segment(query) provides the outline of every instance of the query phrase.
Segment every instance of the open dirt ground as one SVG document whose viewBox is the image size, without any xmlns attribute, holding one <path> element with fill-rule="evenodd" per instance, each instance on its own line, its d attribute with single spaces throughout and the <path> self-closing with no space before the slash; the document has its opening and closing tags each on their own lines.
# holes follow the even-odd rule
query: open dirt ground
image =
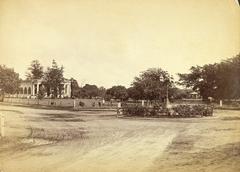
<svg viewBox="0 0 240 172">
<path fill-rule="evenodd" d="M 240 171 L 240 111 L 233 111 L 221 110 L 215 111 L 213 117 L 186 119 L 157 119 L 153 120 L 133 119 L 124 119 L 116 118 L 114 112 L 75 112 L 60 110 L 56 110 L 36 109 L 28 107 L 7 106 L 0 104 L 0 113 L 5 115 L 5 138 L 0 139 L 0 171 L 3 172 L 127 172 L 134 171 L 138 172 L 142 171 L 147 172 L 184 172 L 189 171 L 198 172 L 236 172 Z"/>
</svg>

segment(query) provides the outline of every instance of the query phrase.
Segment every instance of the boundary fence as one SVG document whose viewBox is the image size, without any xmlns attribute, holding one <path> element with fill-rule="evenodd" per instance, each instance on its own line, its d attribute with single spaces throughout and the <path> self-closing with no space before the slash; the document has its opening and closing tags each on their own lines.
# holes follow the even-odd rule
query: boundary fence
<svg viewBox="0 0 240 172">
<path fill-rule="evenodd" d="M 62 107 L 71 107 L 79 109 L 80 108 L 115 108 L 117 107 L 117 103 L 115 102 L 104 102 L 103 104 L 103 101 L 98 99 L 40 99 L 42 100 L 36 99 L 18 98 L 7 98 L 5 97 L 3 102 L 18 104 L 29 105 L 39 105 L 43 106 Z"/>
</svg>

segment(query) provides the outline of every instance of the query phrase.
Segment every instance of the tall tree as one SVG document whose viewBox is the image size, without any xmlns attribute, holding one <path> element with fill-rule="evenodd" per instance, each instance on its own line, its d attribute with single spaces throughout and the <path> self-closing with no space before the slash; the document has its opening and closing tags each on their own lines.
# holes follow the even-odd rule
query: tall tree
<svg viewBox="0 0 240 172">
<path fill-rule="evenodd" d="M 102 97 L 103 99 L 105 96 L 106 92 L 106 88 L 105 88 L 102 86 L 98 88 L 98 96 Z"/>
<path fill-rule="evenodd" d="M 216 96 L 217 80 L 217 64 L 208 64 L 210 65 L 205 65 L 201 67 L 202 66 L 191 67 L 190 72 L 191 73 L 183 74 L 178 74 L 180 79 L 179 80 L 179 84 L 187 86 L 188 88 L 192 88 L 195 91 L 199 92 L 203 99 L 208 99 L 208 97 L 214 97 Z"/>
<path fill-rule="evenodd" d="M 43 69 L 43 67 L 38 60 L 33 60 L 31 63 L 29 69 L 28 67 L 28 71 L 26 75 L 28 77 L 26 78 L 30 80 L 35 79 L 40 79 L 42 78 L 44 74 Z"/>
<path fill-rule="evenodd" d="M 235 99 L 240 98 L 240 54 L 239 54 L 234 57 L 221 62 L 221 63 L 218 64 L 218 75 L 217 86 L 218 84 L 217 93 L 218 97 L 225 99 Z"/>
<path fill-rule="evenodd" d="M 80 88 L 76 79 L 72 78 L 70 79 L 71 85 L 71 97 L 74 98 L 81 96 L 80 95 Z"/>
<path fill-rule="evenodd" d="M 127 90 L 124 86 L 118 85 L 119 86 L 114 86 L 109 89 L 106 90 L 106 95 L 105 95 L 107 99 L 111 98 L 123 100 L 127 100 L 128 96 Z"/>
<path fill-rule="evenodd" d="M 63 88 L 63 84 L 62 84 L 64 81 L 63 72 L 63 66 L 59 67 L 58 66 L 55 60 L 52 61 L 52 66 L 47 68 L 47 72 L 46 70 L 44 77 L 44 81 L 43 83 L 46 89 L 48 95 L 48 97 L 51 93 L 53 97 L 54 98 L 58 97 L 59 94 L 60 98 L 62 93 Z"/>
<path fill-rule="evenodd" d="M 86 97 L 89 98 L 95 97 L 99 95 L 99 91 L 97 86 L 95 85 L 86 84 L 82 89 L 82 97 Z"/>
<path fill-rule="evenodd" d="M 142 88 L 137 86 L 131 86 L 133 87 L 129 87 L 127 90 L 128 96 L 133 99 L 135 100 L 139 100 L 144 99 L 144 96 Z"/>
<path fill-rule="evenodd" d="M 151 101 L 154 100 L 161 100 L 165 98 L 169 89 L 173 86 L 173 78 L 168 72 L 163 70 L 160 68 L 151 68 L 147 70 L 142 72 L 141 73 L 137 78 L 136 76 L 132 84 L 133 88 L 134 88 L 139 91 L 137 92 L 143 94 L 138 96 L 142 98 L 140 99 L 146 99 Z"/>
<path fill-rule="evenodd" d="M 180 84 L 193 89 L 193 90 L 198 91 L 203 98 L 203 99 L 207 99 L 208 97 L 212 97 L 216 99 L 227 99 L 240 98 L 240 54 L 239 54 L 233 58 L 231 58 L 221 62 L 222 63 L 208 64 L 201 66 L 191 67 L 190 72 L 188 73 L 182 74 L 178 74 L 180 79 L 179 80 Z"/>
<path fill-rule="evenodd" d="M 180 99 L 187 98 L 191 95 L 189 94 L 193 91 L 190 89 L 182 89 L 180 88 L 174 87 L 170 90 L 171 98 L 176 99 Z"/>
<path fill-rule="evenodd" d="M 12 94 L 17 93 L 19 88 L 20 84 L 19 74 L 15 72 L 14 71 L 14 70 L 3 65 L 0 65 L 0 90 L 3 94 L 5 93 Z"/>
</svg>

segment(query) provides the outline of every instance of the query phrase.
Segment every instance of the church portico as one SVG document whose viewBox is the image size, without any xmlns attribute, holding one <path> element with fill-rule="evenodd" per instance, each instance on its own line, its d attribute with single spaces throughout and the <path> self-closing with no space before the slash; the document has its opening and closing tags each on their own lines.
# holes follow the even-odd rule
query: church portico
<svg viewBox="0 0 240 172">
<path fill-rule="evenodd" d="M 45 86 L 42 84 L 43 81 L 39 79 L 40 80 L 34 80 L 28 81 L 30 80 L 23 81 L 21 82 L 19 92 L 17 96 L 19 97 L 26 98 L 36 98 L 37 94 L 38 95 L 41 88 Z M 61 97 L 71 97 L 71 82 L 68 80 L 66 78 L 62 84 L 62 88 L 63 88 L 61 93 Z M 47 95 L 45 92 L 45 97 L 47 97 Z M 60 95 L 59 96 L 60 98 Z"/>
</svg>

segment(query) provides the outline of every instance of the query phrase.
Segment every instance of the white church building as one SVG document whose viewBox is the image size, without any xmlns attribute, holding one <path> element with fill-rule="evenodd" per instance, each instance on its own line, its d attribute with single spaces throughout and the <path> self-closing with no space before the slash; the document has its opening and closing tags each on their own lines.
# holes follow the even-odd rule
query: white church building
<svg viewBox="0 0 240 172">
<path fill-rule="evenodd" d="M 18 94 L 17 97 L 26 98 L 36 98 L 37 94 L 38 95 L 40 88 L 41 87 L 43 86 L 42 81 L 42 79 L 37 79 L 39 80 L 25 80 L 20 83 L 20 89 Z M 65 97 L 70 98 L 71 96 L 71 81 L 67 79 L 65 79 L 63 83 L 62 82 L 63 88 L 61 96 L 63 98 Z M 47 94 L 44 96 L 47 97 Z"/>
</svg>

